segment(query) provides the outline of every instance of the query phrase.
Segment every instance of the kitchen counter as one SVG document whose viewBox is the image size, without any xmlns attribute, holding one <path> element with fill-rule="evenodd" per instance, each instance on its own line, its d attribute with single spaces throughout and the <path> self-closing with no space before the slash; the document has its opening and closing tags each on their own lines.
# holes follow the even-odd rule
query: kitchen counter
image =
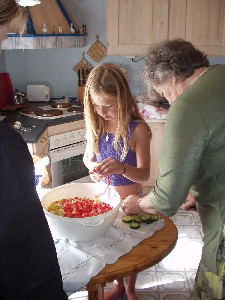
<svg viewBox="0 0 225 300">
<path fill-rule="evenodd" d="M 22 132 L 18 130 L 21 134 L 24 140 L 28 143 L 36 143 L 41 134 L 49 127 L 72 122 L 83 120 L 83 113 L 77 113 L 71 116 L 62 117 L 54 119 L 41 119 L 35 118 L 25 115 L 21 113 L 21 109 L 19 109 L 15 111 L 7 111 L 1 110 L 0 115 L 7 117 L 2 121 L 12 126 L 16 123 L 14 122 L 18 121 L 22 123 L 21 124 L 26 126 L 32 130 L 26 132 Z M 51 104 L 51 102 L 45 103 L 47 102 L 41 103 L 28 103 L 27 101 L 28 108 L 36 108 L 45 106 Z M 71 101 L 72 106 L 73 105 L 77 105 L 77 101 Z"/>
<path fill-rule="evenodd" d="M 60 125 L 76 122 L 84 119 L 83 113 L 77 113 L 71 116 L 62 117 L 54 119 L 41 119 L 35 118 L 25 115 L 21 113 L 21 109 L 14 111 L 8 111 L 0 110 L 0 114 L 7 117 L 2 121 L 12 126 L 17 121 L 21 122 L 22 125 L 27 125 L 31 130 L 26 132 L 22 132 L 18 130 L 21 134 L 24 140 L 28 143 L 32 143 L 32 144 L 36 143 L 41 135 L 46 129 L 50 127 L 55 126 L 55 128 L 60 127 Z M 27 102 L 28 108 L 32 108 L 31 109 L 45 106 L 50 104 L 53 102 L 47 102 L 49 103 L 44 102 L 34 103 Z M 150 124 L 153 123 L 165 123 L 167 119 L 146 119 L 145 121 Z M 71 101 L 71 105 L 76 105 L 79 103 L 76 101 Z M 71 126 L 68 124 L 68 131 L 71 131 Z"/>
</svg>

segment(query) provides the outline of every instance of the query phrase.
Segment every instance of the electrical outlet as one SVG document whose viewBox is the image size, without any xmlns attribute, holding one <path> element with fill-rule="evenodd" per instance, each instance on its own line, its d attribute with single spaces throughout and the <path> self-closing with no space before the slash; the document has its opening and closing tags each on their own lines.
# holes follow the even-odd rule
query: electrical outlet
<svg viewBox="0 0 225 300">
<path fill-rule="evenodd" d="M 134 54 L 133 57 L 131 54 L 130 56 L 126 56 L 126 59 L 129 60 L 134 59 L 135 58 Z"/>
</svg>

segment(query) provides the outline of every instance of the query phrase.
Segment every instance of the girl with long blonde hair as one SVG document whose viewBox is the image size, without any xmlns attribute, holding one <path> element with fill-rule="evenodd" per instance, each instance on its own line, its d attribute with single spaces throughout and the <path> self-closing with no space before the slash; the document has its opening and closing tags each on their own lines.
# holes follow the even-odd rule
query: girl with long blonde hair
<svg viewBox="0 0 225 300">
<path fill-rule="evenodd" d="M 119 193 L 122 198 L 132 195 L 143 195 L 142 183 L 149 179 L 150 167 L 150 142 L 151 132 L 138 110 L 137 104 L 132 94 L 127 80 L 124 71 L 114 64 L 108 63 L 96 66 L 91 72 L 88 78 L 85 89 L 84 98 L 84 110 L 86 129 L 86 134 L 87 144 L 84 156 L 84 163 L 89 168 L 91 179 L 96 182 L 101 181 L 107 183 Z M 114 299 L 122 294 L 126 291 L 127 296 L 129 300 L 136 300 L 138 298 L 135 292 L 136 275 L 126 277 L 126 287 L 124 287 L 123 278 L 114 283 L 112 291 L 105 294 L 105 300 Z"/>
</svg>

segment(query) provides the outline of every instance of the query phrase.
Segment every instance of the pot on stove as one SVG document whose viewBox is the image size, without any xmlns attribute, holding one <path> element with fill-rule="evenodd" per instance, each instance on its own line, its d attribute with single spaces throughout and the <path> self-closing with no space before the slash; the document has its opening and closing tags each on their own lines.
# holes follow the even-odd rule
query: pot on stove
<svg viewBox="0 0 225 300">
<path fill-rule="evenodd" d="M 15 89 L 13 100 L 13 103 L 16 104 L 24 104 L 26 101 L 26 94 L 22 92 L 18 92 L 18 89 Z"/>
</svg>

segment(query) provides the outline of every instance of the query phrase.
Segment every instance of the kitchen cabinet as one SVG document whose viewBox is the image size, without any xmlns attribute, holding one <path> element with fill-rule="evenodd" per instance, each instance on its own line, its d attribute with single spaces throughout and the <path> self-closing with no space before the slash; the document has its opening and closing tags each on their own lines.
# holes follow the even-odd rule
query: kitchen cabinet
<svg viewBox="0 0 225 300">
<path fill-rule="evenodd" d="M 108 54 L 115 55 L 146 55 L 148 47 L 155 42 L 165 39 L 182 38 L 191 42 L 202 51 L 212 56 L 225 56 L 225 20 L 224 16 L 225 8 L 225 0 L 137 0 L 107 0 L 107 44 Z"/>
<path fill-rule="evenodd" d="M 150 155 L 151 159 L 150 164 L 150 176 L 149 180 L 144 183 L 143 186 L 144 186 L 144 190 L 148 191 L 145 187 L 149 188 L 155 185 L 155 182 L 158 177 L 159 173 L 159 164 L 162 146 L 163 134 L 164 129 L 165 121 L 147 121 L 152 133 L 152 137 L 150 143 Z"/>
</svg>

